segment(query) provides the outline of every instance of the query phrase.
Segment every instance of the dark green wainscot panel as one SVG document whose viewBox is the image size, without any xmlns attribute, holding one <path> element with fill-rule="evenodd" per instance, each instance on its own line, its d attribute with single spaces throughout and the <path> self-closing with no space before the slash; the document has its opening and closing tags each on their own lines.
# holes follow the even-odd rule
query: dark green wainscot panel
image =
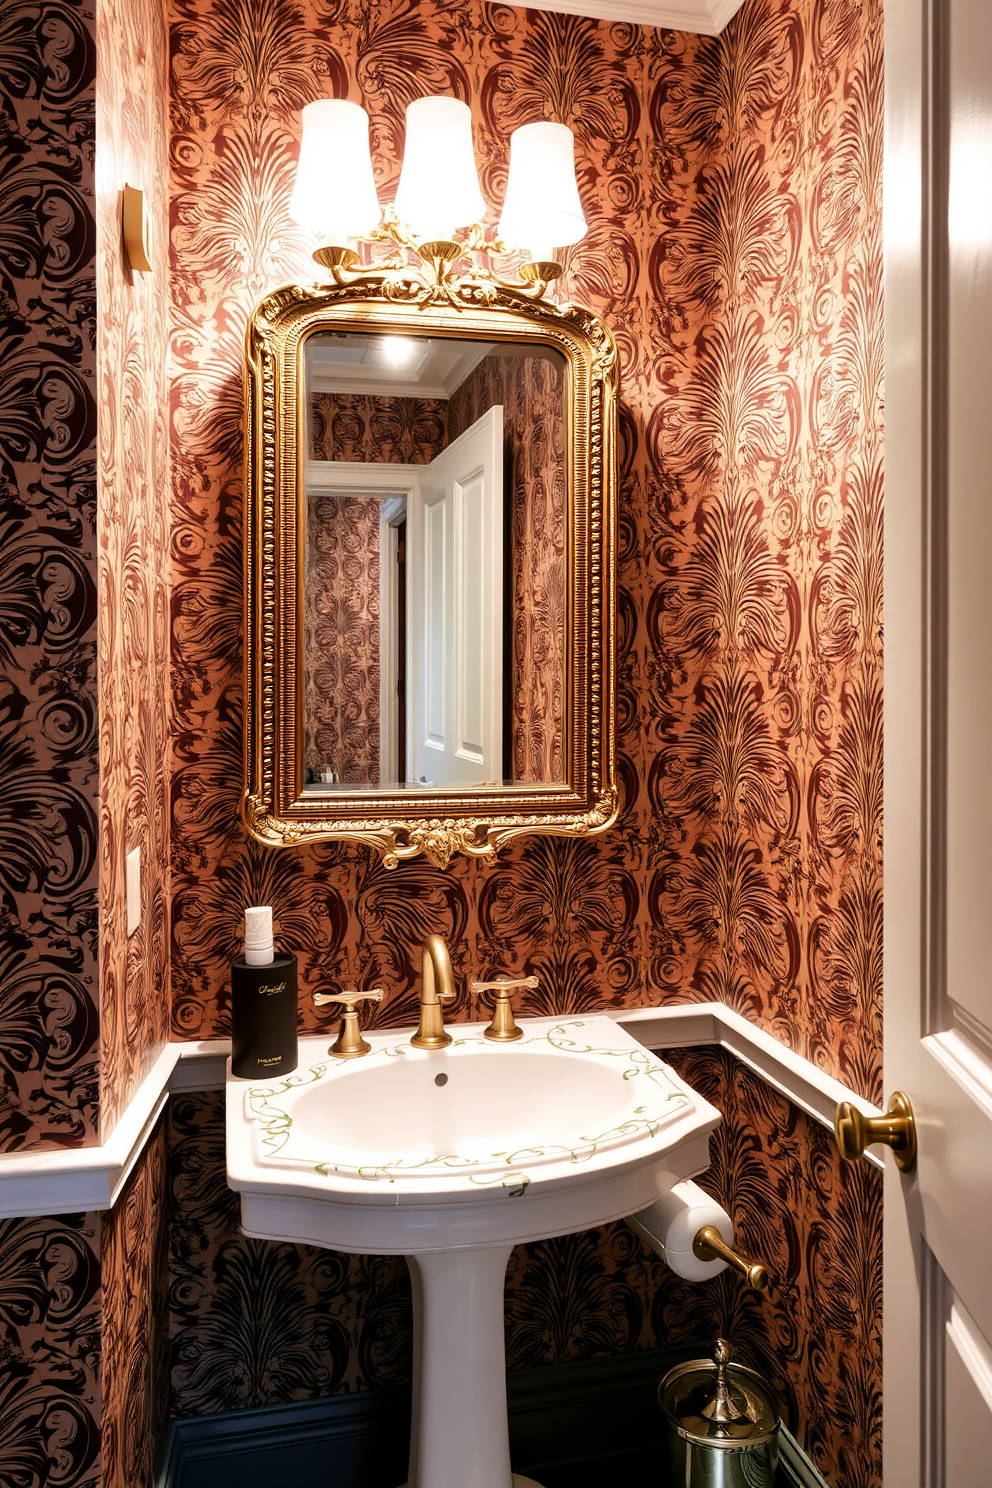
<svg viewBox="0 0 992 1488">
<path fill-rule="evenodd" d="M 331 1488 L 395 1488 L 406 1481 L 410 1412 L 408 1392 L 374 1390 L 255 1410 L 189 1418 L 173 1423 L 158 1488 L 270 1488 L 281 1483 L 312 1482 Z M 510 1372 L 507 1377 L 512 1459 L 515 1471 L 537 1477 L 546 1488 L 600 1488 L 606 1481 L 627 1481 L 649 1488 L 670 1488 L 664 1441 L 664 1422 L 657 1403 L 657 1384 L 672 1365 L 707 1352 L 697 1347 L 645 1350 L 618 1356 Z M 779 1488 L 827 1488 L 826 1483 L 787 1431 L 783 1431 Z"/>
</svg>

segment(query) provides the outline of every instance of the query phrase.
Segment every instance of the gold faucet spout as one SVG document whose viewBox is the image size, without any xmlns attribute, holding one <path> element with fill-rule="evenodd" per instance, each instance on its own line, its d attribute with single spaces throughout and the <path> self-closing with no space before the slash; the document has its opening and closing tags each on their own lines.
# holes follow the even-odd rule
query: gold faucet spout
<svg viewBox="0 0 992 1488">
<path fill-rule="evenodd" d="M 432 934 L 424 942 L 422 954 L 422 973 L 420 997 L 420 1019 L 416 1033 L 410 1039 L 415 1048 L 440 1049 L 453 1042 L 451 1036 L 443 1029 L 442 1002 L 453 1000 L 455 995 L 450 957 L 445 941 L 440 935 Z"/>
</svg>

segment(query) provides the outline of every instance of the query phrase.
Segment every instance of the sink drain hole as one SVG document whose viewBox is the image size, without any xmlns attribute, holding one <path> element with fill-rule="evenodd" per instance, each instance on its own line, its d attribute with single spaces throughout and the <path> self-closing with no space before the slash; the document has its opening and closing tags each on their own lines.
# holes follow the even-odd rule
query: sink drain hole
<svg viewBox="0 0 992 1488">
<path fill-rule="evenodd" d="M 448 1081 L 449 1076 L 444 1073 L 439 1073 L 434 1080 L 435 1085 L 440 1087 L 445 1085 Z"/>
</svg>

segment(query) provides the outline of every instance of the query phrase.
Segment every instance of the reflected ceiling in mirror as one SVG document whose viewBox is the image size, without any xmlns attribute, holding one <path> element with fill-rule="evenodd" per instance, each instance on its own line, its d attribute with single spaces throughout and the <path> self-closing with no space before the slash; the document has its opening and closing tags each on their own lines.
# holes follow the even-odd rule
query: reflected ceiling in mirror
<svg viewBox="0 0 992 1488">
<path fill-rule="evenodd" d="M 565 779 L 566 608 L 568 589 L 566 359 L 548 345 L 431 335 L 324 331 L 310 336 L 304 346 L 306 444 L 303 585 L 303 792 L 310 797 L 365 792 L 526 790 Z"/>
</svg>

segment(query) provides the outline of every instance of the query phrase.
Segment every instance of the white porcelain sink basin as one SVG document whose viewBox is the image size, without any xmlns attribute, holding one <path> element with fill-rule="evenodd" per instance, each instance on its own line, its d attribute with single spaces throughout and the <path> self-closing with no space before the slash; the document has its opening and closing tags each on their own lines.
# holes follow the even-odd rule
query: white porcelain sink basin
<svg viewBox="0 0 992 1488">
<path fill-rule="evenodd" d="M 425 1053 L 393 1035 L 376 1037 L 371 1055 L 353 1062 L 327 1058 L 324 1040 L 318 1041 L 319 1059 L 279 1082 L 245 1088 L 244 1117 L 251 1129 L 253 1161 L 263 1168 L 294 1168 L 367 1184 L 382 1182 L 438 1185 L 449 1178 L 476 1181 L 496 1175 L 526 1186 L 552 1167 L 601 1166 L 606 1153 L 610 1165 L 630 1155 L 617 1149 L 651 1149 L 664 1129 L 686 1114 L 693 1100 L 665 1066 L 607 1018 L 529 1023 L 524 1039 L 507 1048 L 486 1040 L 477 1027 L 466 1030 L 445 1050 Z"/>
<path fill-rule="evenodd" d="M 299 1066 L 291 1076 L 256 1084 L 229 1078 L 227 1109 L 228 1179 L 241 1196 L 243 1229 L 250 1235 L 353 1252 L 406 1254 L 414 1282 L 416 1365 L 414 1426 L 409 1488 L 510 1488 L 503 1352 L 503 1280 L 512 1245 L 586 1229 L 642 1210 L 668 1188 L 708 1167 L 708 1138 L 720 1115 L 610 1017 L 520 1020 L 525 1037 L 507 1045 L 485 1040 L 481 1026 L 456 1026 L 449 1047 L 429 1052 L 413 1048 L 406 1033 L 369 1034 L 370 1054 L 344 1062 L 327 1055 L 328 1037 L 301 1040 Z"/>
</svg>

